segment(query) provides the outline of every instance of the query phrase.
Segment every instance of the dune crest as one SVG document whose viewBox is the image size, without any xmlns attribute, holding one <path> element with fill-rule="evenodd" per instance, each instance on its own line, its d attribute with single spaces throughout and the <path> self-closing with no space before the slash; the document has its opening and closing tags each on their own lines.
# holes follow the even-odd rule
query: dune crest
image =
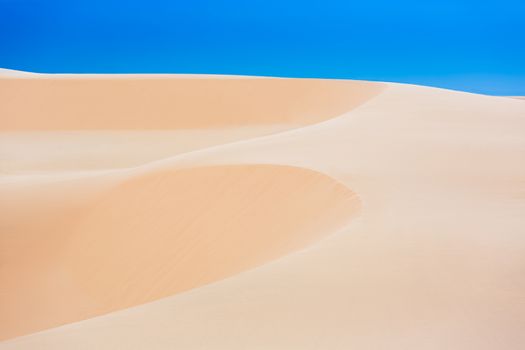
<svg viewBox="0 0 525 350">
<path fill-rule="evenodd" d="M 270 134 L 323 120 L 356 107 L 384 89 L 381 84 L 361 82 L 251 78 L 173 77 L 80 77 L 26 74 L 0 79 L 0 88 L 5 92 L 2 115 L 7 116 L 0 139 L 3 177 L 0 183 L 3 234 L 0 239 L 4 264 L 0 270 L 1 284 L 9 286 L 0 301 L 1 338 L 8 338 L 107 313 L 161 298 L 230 276 L 304 247 L 340 228 L 359 208 L 359 200 L 346 186 L 315 171 L 287 166 L 256 164 L 188 168 L 152 169 L 141 167 L 152 161 L 219 144 Z"/>
<path fill-rule="evenodd" d="M 203 129 L 283 123 L 310 124 L 337 116 L 361 104 L 381 91 L 383 85 L 376 83 L 345 81 L 333 81 L 317 79 L 241 78 L 220 79 L 212 77 L 198 79 L 173 76 L 169 79 L 155 76 L 148 76 L 130 79 L 120 75 L 96 77 L 88 75 L 78 78 L 66 78 L 62 76 L 42 75 L 35 79 L 17 75 L 0 77 L 0 95 L 2 99 L 0 115 L 4 116 L 0 130 L 130 130 Z"/>
<path fill-rule="evenodd" d="M 201 115 L 190 122 L 182 119 L 205 109 L 182 103 L 179 111 L 188 111 L 171 120 L 168 114 L 154 116 L 149 120 L 117 117 L 109 121 L 107 130 L 94 130 L 103 124 L 101 119 L 79 123 L 79 138 L 72 134 L 65 114 L 50 121 L 58 131 L 49 130 L 33 109 L 4 131 L 4 158 L 9 161 L 0 182 L 2 218 L 2 284 L 11 287 L 2 297 L 4 338 L 27 334 L 0 344 L 0 349 L 112 349 L 116 348 L 195 349 L 480 349 L 521 349 L 525 343 L 523 293 L 525 206 L 525 105 L 517 99 L 485 96 L 404 84 L 345 84 L 341 81 L 277 80 L 262 78 L 203 78 L 188 91 L 195 95 L 205 85 L 203 101 L 222 113 Z M 186 144 L 192 135 L 173 143 L 151 142 L 152 152 L 136 152 L 155 138 L 150 126 L 170 126 L 185 134 L 189 122 L 193 131 L 226 133 L 210 141 Z M 186 83 L 195 77 L 144 80 L 147 89 Z M 126 80 L 137 88 L 143 80 L 126 76 L 114 80 L 98 77 L 80 89 Z M 215 104 L 215 88 L 221 85 L 232 94 L 223 105 Z M 33 334 L 29 332 L 96 315 L 100 316 Z M 279 84 L 305 84 L 294 93 L 276 88 Z M 107 154 L 88 149 L 101 140 L 109 146 Z M 245 112 L 260 108 L 260 116 L 244 124 Z M 235 107 L 232 96 L 247 97 L 247 91 L 258 92 Z M 49 105 L 46 110 L 69 112 L 71 107 Z M 229 133 L 241 127 L 251 128 L 233 137 Z M 30 156 L 40 147 L 43 162 Z M 238 107 L 239 114 L 221 117 Z M 68 82 L 87 78 L 67 76 Z M 117 93 L 133 94 L 126 88 Z M 29 88 L 29 95 L 41 90 Z M 104 100 L 98 107 L 111 105 Z"/>
</svg>

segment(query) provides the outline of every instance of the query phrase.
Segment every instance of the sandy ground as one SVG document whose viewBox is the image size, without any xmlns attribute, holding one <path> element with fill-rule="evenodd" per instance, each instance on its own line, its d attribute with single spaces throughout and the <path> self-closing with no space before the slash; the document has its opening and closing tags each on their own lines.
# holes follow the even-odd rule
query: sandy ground
<svg viewBox="0 0 525 350">
<path fill-rule="evenodd" d="M 522 349 L 525 345 L 525 282 L 522 277 L 525 265 L 525 101 L 398 84 L 299 79 L 166 76 L 66 76 L 3 74 L 0 80 L 2 128 L 0 135 L 0 209 L 1 215 L 0 322 L 1 349 L 467 349 Z"/>
</svg>

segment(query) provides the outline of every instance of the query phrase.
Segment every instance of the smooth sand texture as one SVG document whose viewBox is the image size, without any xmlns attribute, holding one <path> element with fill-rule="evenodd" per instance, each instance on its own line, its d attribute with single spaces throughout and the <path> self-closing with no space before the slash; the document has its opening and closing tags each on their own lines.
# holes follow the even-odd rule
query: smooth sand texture
<svg viewBox="0 0 525 350">
<path fill-rule="evenodd" d="M 70 131 L 7 131 L 1 132 L 0 145 L 0 172 L 7 174 L 30 174 L 54 171 L 86 171 L 135 167 L 154 160 L 158 160 L 180 154 L 216 145 L 274 133 L 286 130 L 298 126 L 294 124 L 280 123 L 278 124 L 230 128 L 208 129 L 161 130 L 145 130 L 141 131 L 129 130 L 103 131 L 84 130 Z"/>
<path fill-rule="evenodd" d="M 131 129 L 202 129 L 282 123 L 311 123 L 334 117 L 358 105 L 380 90 L 380 84 L 348 81 L 242 78 L 188 78 L 184 76 L 173 79 L 151 76 L 131 78 L 127 76 L 86 76 L 80 79 L 67 76 L 32 75 L 26 76 L 0 75 L 0 95 L 2 99 L 0 106 L 0 115 L 7 116 L 0 125 L 0 130 L 108 130 Z"/>
<path fill-rule="evenodd" d="M 32 129 L 44 120 L 42 115 L 32 110 L 21 114 L 5 112 L 7 126 L 11 120 L 24 119 L 29 130 L 2 131 L 0 154 L 4 176 L 0 179 L 2 226 L 1 244 L 3 265 L 0 270 L 0 279 L 6 288 L 0 302 L 0 337 L 5 338 L 21 335 L 144 303 L 226 277 L 301 248 L 337 229 L 358 211 L 359 201 L 350 189 L 326 176 L 307 169 L 253 164 L 187 169 L 154 170 L 144 168 L 144 164 L 211 146 L 279 132 L 311 123 L 310 110 L 303 110 L 299 119 L 289 118 L 288 112 L 296 113 L 288 100 L 276 95 L 273 102 L 270 92 L 294 96 L 316 89 L 349 110 L 380 92 L 381 84 L 339 81 L 331 91 L 329 81 L 221 77 L 217 78 L 159 77 L 146 76 L 138 79 L 127 76 L 81 78 L 27 74 L 0 81 L 0 86 L 8 91 L 5 106 L 16 100 L 12 86 L 22 81 L 33 93 L 21 89 L 19 93 L 55 101 L 48 106 L 60 105 L 68 91 L 53 89 L 56 82 L 74 83 L 82 87 L 69 107 L 77 110 L 87 99 L 92 107 L 104 111 L 107 125 L 122 123 L 120 130 L 85 130 L 80 117 L 56 108 L 55 121 L 65 123 L 56 126 L 60 131 Z M 136 124 L 114 109 L 121 106 L 110 98 L 113 83 L 149 88 L 149 96 L 166 93 L 166 86 L 166 82 L 174 99 L 168 111 L 157 105 L 150 111 L 158 116 L 155 126 L 170 125 L 168 130 L 135 130 Z M 226 128 L 232 117 L 245 118 L 235 107 L 244 109 L 246 100 L 267 105 L 268 118 L 261 114 L 261 119 L 248 118 L 242 125 Z M 190 101 L 176 102 L 185 99 L 192 84 L 198 84 L 191 93 L 194 99 L 202 92 L 204 110 L 192 111 Z M 313 96 L 309 100 L 313 109 L 328 108 L 331 113 L 319 114 L 316 118 L 329 118 L 335 106 Z M 222 105 L 207 105 L 212 98 L 238 95 L 245 100 L 228 100 Z M 124 100 L 136 101 L 136 90 L 116 90 Z M 109 95 L 104 99 L 90 100 L 89 95 L 102 91 Z M 250 82 L 244 90 L 249 94 L 243 96 L 237 83 Z M 280 91 L 282 82 L 300 90 Z M 74 120 L 79 121 L 74 130 L 66 130 Z M 41 105 L 32 100 L 29 109 Z M 83 86 L 85 82 L 95 85 L 89 89 Z M 150 123 L 149 116 L 139 123 Z"/>
<path fill-rule="evenodd" d="M 4 149 L 3 153 L 12 163 L 1 179 L 3 222 L 2 246 L 3 270 L 2 284 L 9 287 L 2 295 L 4 339 L 63 322 L 126 307 L 171 295 L 167 298 L 58 328 L 5 341 L 0 349 L 352 349 L 522 349 L 525 345 L 525 282 L 522 277 L 525 264 L 525 106 L 522 101 L 399 84 L 376 84 L 365 100 L 340 114 L 311 125 L 275 121 L 289 129 L 195 147 L 186 152 L 181 148 L 171 156 L 156 151 L 112 167 L 103 153 L 81 151 L 76 172 L 73 162 L 75 147 L 89 144 L 89 133 L 82 140 L 62 138 L 62 145 L 73 145 L 64 156 L 52 155 L 41 172 L 41 161 L 27 155 L 23 165 L 13 163 L 23 155 L 25 141 L 49 146 L 52 137 L 30 138 L 23 130 L 9 131 L 5 145 L 19 144 L 16 157 Z M 27 152 L 34 152 L 36 145 L 27 145 Z M 252 85 L 266 79 L 252 79 Z"/>
<path fill-rule="evenodd" d="M 1 246 L 12 248 L 5 255 L 1 278 L 5 288 L 0 304 L 2 311 L 0 318 L 4 337 L 26 333 L 94 316 L 157 299 L 229 276 L 303 247 L 341 227 L 359 209 L 359 201 L 349 189 L 326 176 L 309 170 L 282 166 L 260 165 L 241 165 L 163 171 L 132 177 L 73 211 L 70 207 L 46 208 L 45 219 L 37 223 L 12 222 Z M 30 199 L 38 195 L 30 194 L 24 204 L 18 202 L 18 209 L 32 206 Z M 1 211 L 10 215 L 12 202 L 6 200 Z M 55 201 L 49 196 L 46 205 Z"/>
</svg>

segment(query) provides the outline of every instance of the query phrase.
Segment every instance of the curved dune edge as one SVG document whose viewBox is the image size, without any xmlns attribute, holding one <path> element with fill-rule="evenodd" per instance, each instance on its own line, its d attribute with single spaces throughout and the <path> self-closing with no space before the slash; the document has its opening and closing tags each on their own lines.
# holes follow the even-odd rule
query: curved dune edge
<svg viewBox="0 0 525 350">
<path fill-rule="evenodd" d="M 154 172 L 128 179 L 79 212 L 65 214 L 73 218 L 61 227 L 39 233 L 46 237 L 47 246 L 52 247 L 48 257 L 43 251 L 31 261 L 31 256 L 26 256 L 24 263 L 34 267 L 25 275 L 17 271 L 4 270 L 3 289 L 1 322 L 3 339 L 21 335 L 107 313 L 161 298 L 227 277 L 307 246 L 341 227 L 356 213 L 360 205 L 357 196 L 343 185 L 322 174 L 310 170 L 284 166 L 262 165 L 233 165 Z M 23 285 L 32 279 L 35 285 Z"/>
<path fill-rule="evenodd" d="M 68 132 L 70 128 L 76 133 L 87 131 L 89 139 L 100 125 L 96 124 L 102 122 L 106 134 L 111 127 L 125 128 L 124 134 L 140 125 L 139 135 L 152 126 L 173 128 L 177 131 L 186 132 L 184 122 L 189 117 L 192 122 L 204 116 L 204 120 L 191 125 L 193 133 L 199 129 L 215 131 L 218 126 L 226 128 L 219 132 L 226 135 L 232 130 L 237 128 L 234 124 L 238 122 L 241 128 L 255 121 L 255 125 L 267 124 L 273 127 L 277 121 L 289 123 L 284 129 L 324 120 L 336 113 L 357 107 L 382 90 L 385 86 L 375 83 L 303 79 L 290 79 L 231 77 L 226 79 L 237 86 L 227 87 L 215 77 L 201 77 L 197 83 L 195 78 L 168 76 L 125 77 L 85 76 L 60 76 L 24 74 L 13 74 L 9 72 L 0 79 L 0 88 L 9 93 L 6 100 L 7 125 L 12 121 L 22 121 L 14 130 L 24 124 L 14 135 L 14 139 L 21 138 L 22 149 L 31 149 L 27 140 L 38 139 L 33 150 L 46 149 L 48 139 L 54 140 L 57 134 L 48 132 L 39 128 L 39 123 L 46 122 L 45 128 L 51 127 Z M 13 285 L 16 292 L 1 299 L 4 317 L 11 323 L 10 314 L 22 315 L 31 313 L 34 317 L 21 318 L 5 329 L 7 334 L 19 324 L 23 324 L 22 328 L 43 329 L 35 325 L 42 321 L 44 328 L 54 326 L 155 299 L 175 292 L 207 283 L 221 275 L 217 272 L 206 274 L 191 281 L 177 284 L 171 292 L 154 291 L 141 295 L 141 290 L 134 290 L 138 295 L 127 299 L 117 295 L 104 296 L 117 301 L 102 300 L 91 292 L 87 297 L 76 291 L 76 286 L 69 281 L 57 255 L 61 253 L 70 237 L 69 231 L 85 210 L 89 210 L 90 188 L 100 192 L 98 181 L 103 187 L 115 182 L 115 176 L 105 176 L 88 181 L 87 192 L 81 180 L 77 185 L 74 177 L 69 181 L 67 173 L 55 170 L 45 176 L 54 176 L 58 179 L 67 176 L 48 189 L 46 183 L 42 184 L 27 182 L 21 186 L 21 190 L 7 188 L 8 195 L 4 200 L 3 207 L 20 219 L 17 223 L 10 214 L 4 218 L 7 231 L 2 238 L 6 263 L 0 271 L 4 280 Z M 119 109 L 123 105 L 118 96 L 130 102 L 142 101 L 133 94 L 137 92 L 149 91 L 144 99 L 148 104 L 148 119 L 141 115 L 139 125 L 133 117 L 114 121 L 112 117 L 121 115 L 125 111 L 112 109 L 117 105 Z M 156 105 L 155 95 L 164 93 L 166 89 L 164 82 L 176 86 L 176 95 L 182 93 L 176 102 L 165 100 L 171 105 Z M 15 156 L 20 159 L 36 159 L 33 170 L 42 170 L 42 159 L 49 159 L 45 154 L 39 157 Z M 55 144 L 50 147 L 70 151 L 77 155 L 75 145 Z M 297 103 L 304 99 L 312 102 L 306 110 L 297 110 Z M 109 103 L 101 87 L 110 89 L 111 97 L 117 96 L 117 100 Z M 57 321 L 43 322 L 38 315 L 56 315 Z M 97 105 L 97 113 L 89 116 L 78 113 Z M 262 112 L 263 119 L 259 120 L 246 112 Z M 31 99 L 36 96 L 45 100 L 20 103 L 25 98 Z M 63 110 L 59 108 L 72 101 L 73 110 Z M 243 264 L 248 268 L 255 262 L 245 257 Z M 223 119 L 224 115 L 231 116 L 233 110 L 234 119 L 240 116 L 242 120 Z M 24 106 L 38 106 L 38 110 L 24 111 Z M 141 110 L 141 106 L 133 105 L 126 112 Z M 152 149 L 151 136 L 147 137 L 145 146 Z M 90 142 L 100 147 L 96 133 Z M 3 137 L 3 150 L 12 149 Z M 263 103 L 268 106 L 278 108 L 270 111 L 261 108 Z M 78 169 L 82 159 L 75 159 L 73 166 Z M 249 137 L 257 136 L 258 131 L 249 130 Z M 88 162 L 100 162 L 90 154 Z M 152 159 L 138 159 L 139 164 L 146 163 Z M 61 306 L 56 305 L 51 300 L 60 299 Z M 51 231 L 57 241 L 47 237 Z M 123 85 L 116 89 L 112 82 Z M 283 130 L 283 126 L 278 126 L 275 131 Z M 205 110 L 199 110 L 199 106 L 207 106 Z M 66 204 L 70 196 L 72 205 Z M 79 100 L 71 97 L 71 91 Z M 23 220 L 24 215 L 32 220 Z M 85 125 L 85 121 L 96 123 Z M 100 94 L 93 98 L 92 93 Z M 11 243 L 15 249 L 8 248 Z M 24 251 L 25 243 L 29 249 Z M 62 86 L 62 80 L 68 81 Z M 247 92 L 250 96 L 242 96 Z M 171 106 L 176 106 L 175 112 Z"/>
<path fill-rule="evenodd" d="M 520 299 L 523 294 L 524 218 L 524 105 L 515 100 L 403 85 L 391 84 L 386 91 L 351 113 L 321 124 L 263 138 L 217 147 L 142 168 L 155 169 L 197 165 L 257 163 L 287 164 L 315 170 L 337 179 L 357 192 L 364 203 L 358 220 L 353 220 L 345 232 L 320 241 L 313 248 L 299 254 L 292 254 L 248 272 L 162 300 L 2 343 L 1 349 L 111 349 L 123 347 L 139 349 L 236 349 L 256 348 L 283 349 L 422 349 L 522 349 L 525 341 L 522 329 L 524 306 Z"/>
<path fill-rule="evenodd" d="M 332 118 L 358 106 L 379 93 L 384 85 L 380 83 L 338 80 L 236 77 L 223 79 L 212 76 L 197 78 L 173 75 L 136 77 L 104 76 L 79 75 L 66 79 L 51 75 L 39 76 L 38 80 L 16 76 L 3 76 L 0 80 L 0 94 L 2 98 L 0 113 L 3 117 L 0 130 L 38 130 L 43 131 L 74 130 L 168 130 L 224 128 L 287 123 L 305 125 Z"/>
<path fill-rule="evenodd" d="M 0 171 L 11 176 L 34 174 L 49 174 L 61 172 L 95 171 L 138 167 L 147 163 L 206 148 L 278 133 L 298 127 L 300 125 L 288 124 L 270 124 L 272 125 L 195 130 L 123 130 L 43 131 L 0 131 L 0 158 L 3 162 L 0 166 Z"/>
<path fill-rule="evenodd" d="M 362 105 L 379 94 L 386 88 L 386 84 L 360 81 L 250 77 L 235 77 L 163 75 L 61 75 L 12 72 L 0 77 L 0 114 L 2 118 L 0 125 L 0 173 L 13 175 L 59 171 L 79 171 L 136 167 L 142 164 L 209 147 L 269 135 L 328 120 L 348 112 Z"/>
</svg>

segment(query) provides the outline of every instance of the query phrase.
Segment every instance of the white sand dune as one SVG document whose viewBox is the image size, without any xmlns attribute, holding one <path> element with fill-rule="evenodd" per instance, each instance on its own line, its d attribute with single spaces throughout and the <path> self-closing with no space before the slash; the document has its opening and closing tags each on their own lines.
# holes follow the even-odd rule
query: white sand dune
<svg viewBox="0 0 525 350">
<path fill-rule="evenodd" d="M 32 73 L 28 72 L 15 70 L 0 68 L 0 78 L 4 78 L 6 77 L 10 78 L 15 77 L 30 77 L 34 78 L 39 76 L 41 74 L 36 73 Z"/>
<path fill-rule="evenodd" d="M 522 278 L 525 260 L 525 103 L 516 99 L 484 96 L 409 85 L 321 80 L 219 77 L 103 77 L 11 77 L 0 79 L 2 124 L 0 158 L 1 259 L 0 336 L 0 349 L 413 349 L 520 349 L 525 346 L 525 282 Z"/>
</svg>

